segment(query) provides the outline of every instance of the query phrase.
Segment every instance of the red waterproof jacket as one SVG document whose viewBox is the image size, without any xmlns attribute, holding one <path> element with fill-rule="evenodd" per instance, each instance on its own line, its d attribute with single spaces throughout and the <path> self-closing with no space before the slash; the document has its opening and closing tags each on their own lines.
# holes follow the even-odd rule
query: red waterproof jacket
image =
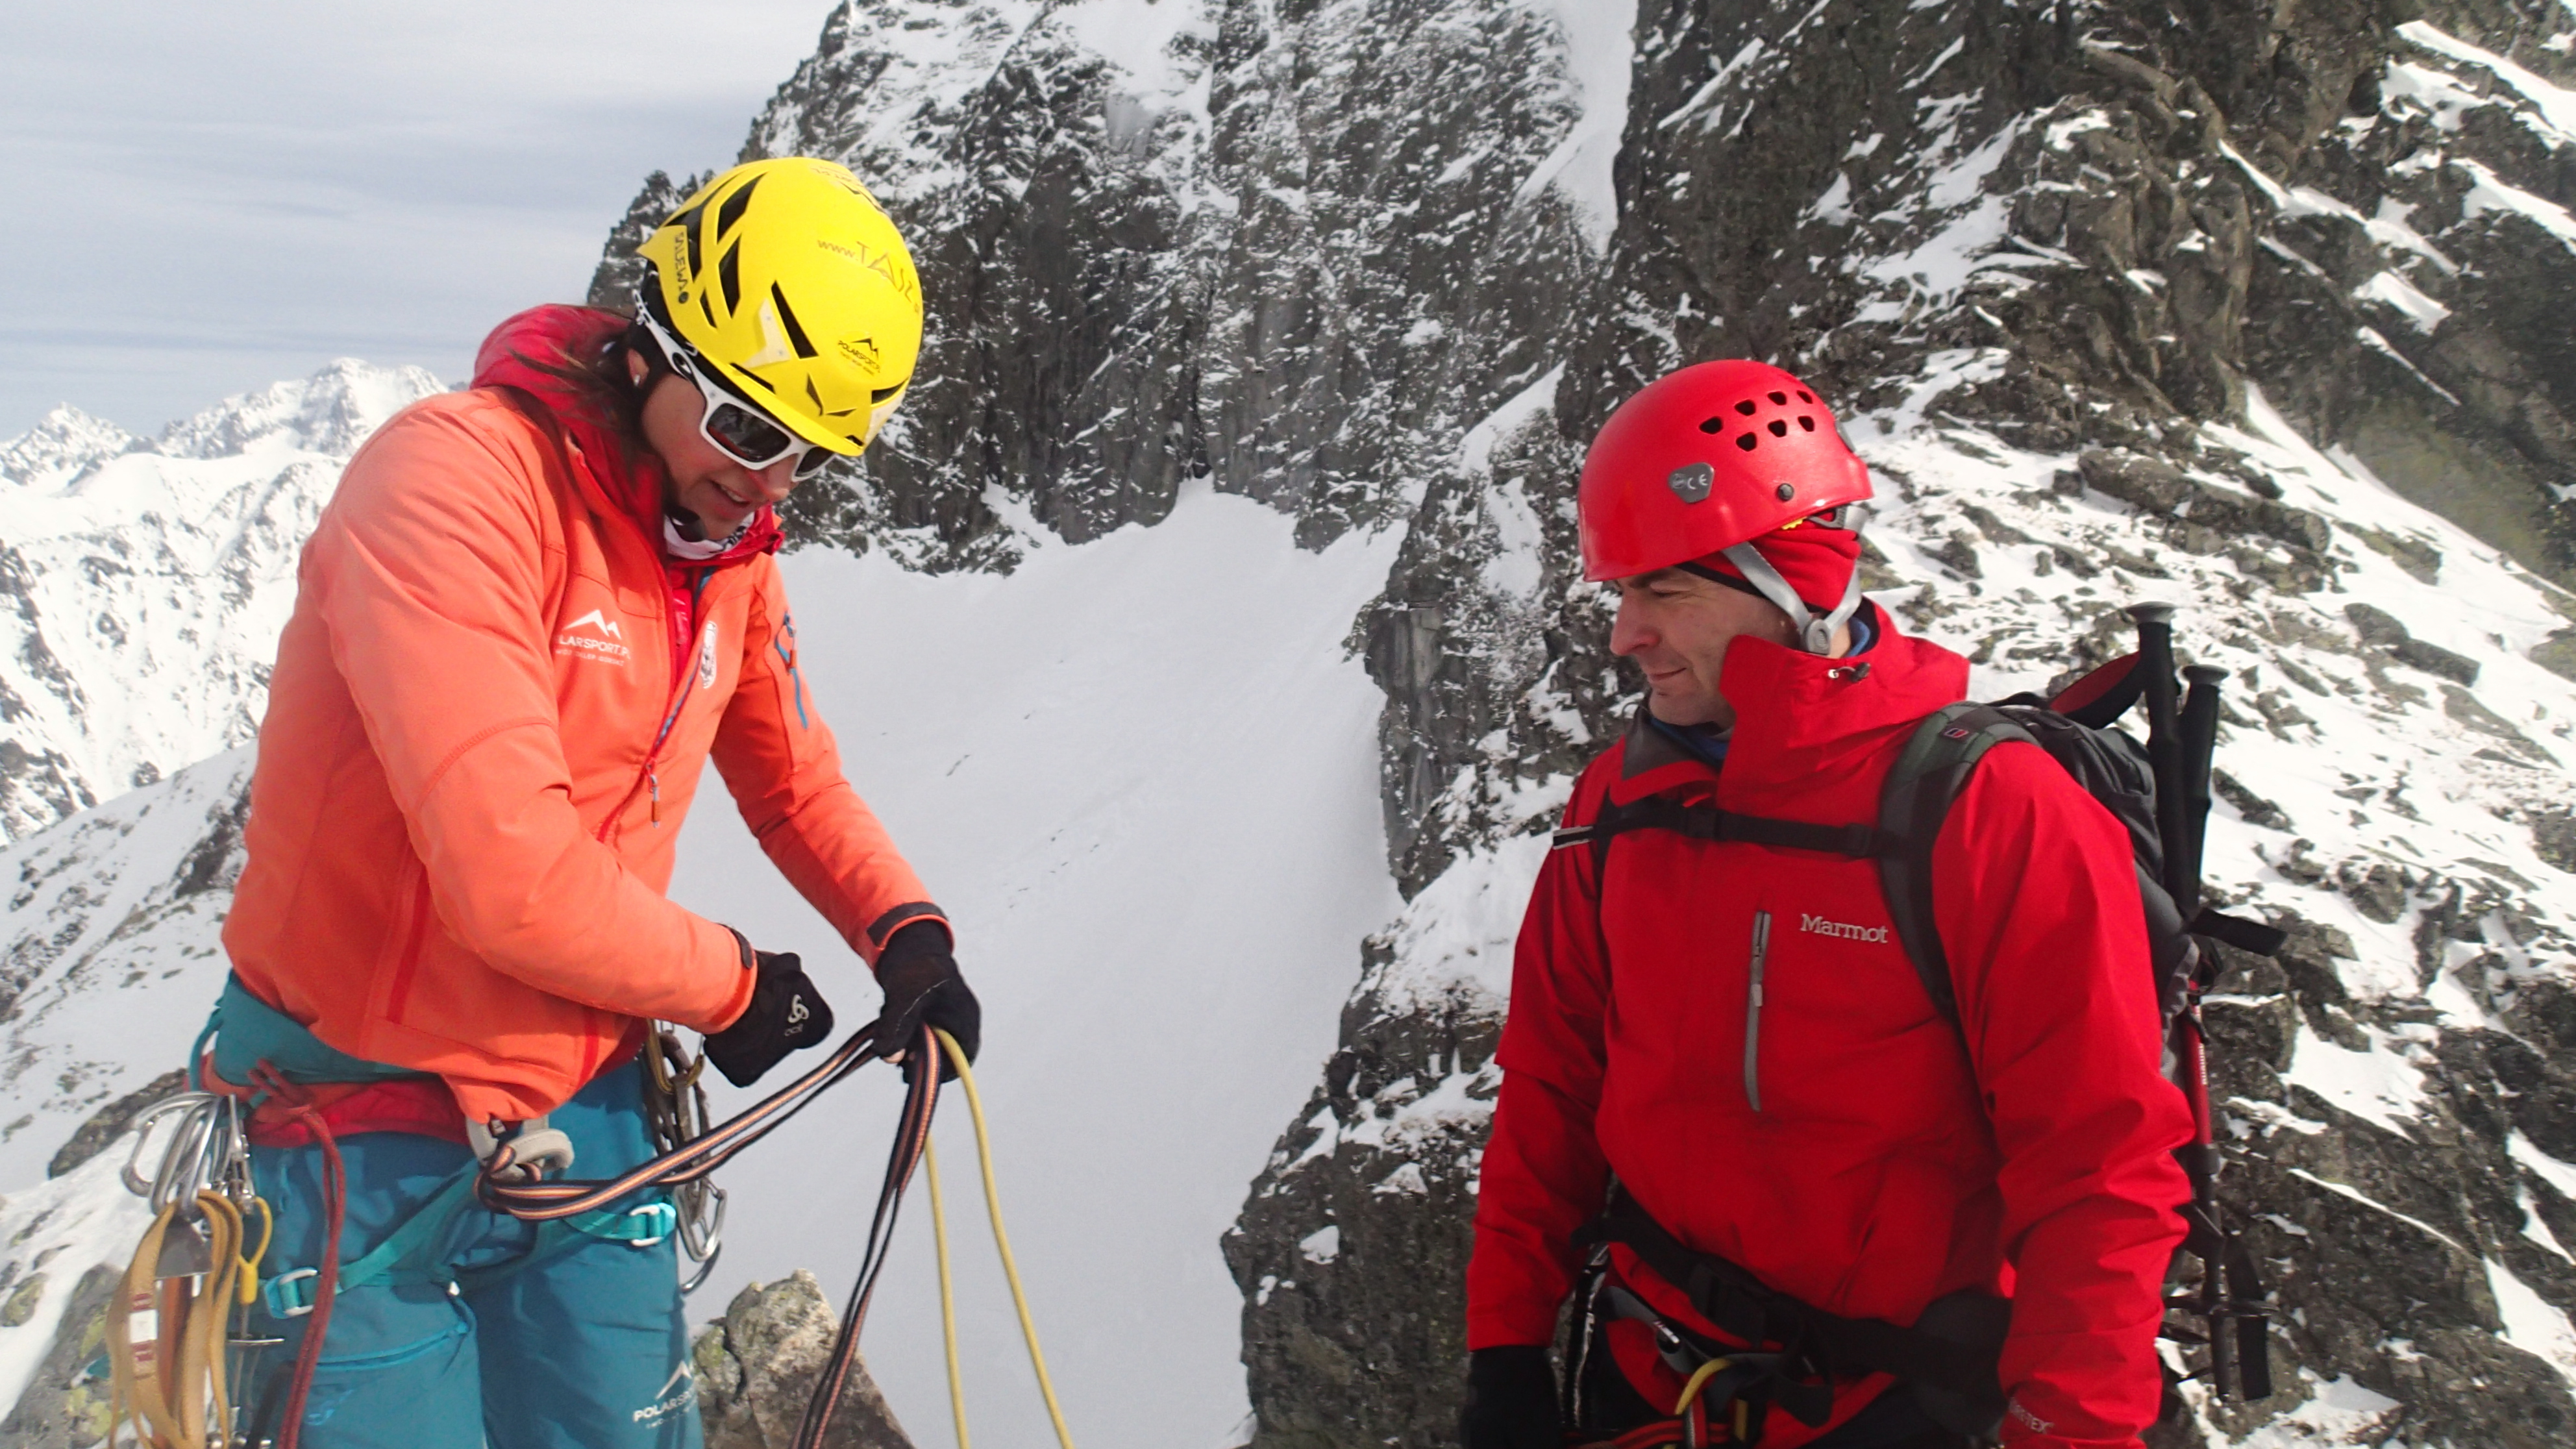
<svg viewBox="0 0 2576 1449">
<path fill-rule="evenodd" d="M 1600 1210 L 1611 1174 L 1685 1245 L 1738 1262 L 1771 1286 L 1834 1313 L 1910 1324 L 1935 1297 L 1975 1287 L 2016 1300 L 1999 1372 L 2013 1402 L 2003 1430 L 2010 1444 L 2130 1446 L 2158 1409 L 2161 1278 L 2182 1235 L 2187 1182 L 2169 1155 L 2191 1132 L 2184 1098 L 2160 1073 L 2161 1038 L 2130 848 L 2123 828 L 2036 746 L 2008 743 L 1989 752 L 1950 811 L 1935 852 L 1935 922 L 1951 960 L 1960 1024 L 1939 1016 L 1894 932 L 1872 861 L 1642 830 L 1616 836 L 1600 872 L 1589 844 L 1555 850 L 1541 870 L 1518 942 L 1511 1005 L 1498 1056 L 1505 1073 L 1483 1169 L 1468 1286 L 1470 1347 L 1548 1342 L 1580 1258 L 1569 1237 Z M 1749 638 L 1730 646 L 1721 686 L 1742 711 L 1722 771 L 1711 770 L 1643 721 L 1585 771 L 1564 819 L 1588 824 L 1604 804 L 1664 794 L 1745 814 L 1832 824 L 1874 820 L 1883 776 L 1922 716 L 1963 697 L 1967 665 L 1955 654 L 1884 628 L 1865 673 Z M 1613 1269 L 1660 1312 L 1722 1338 L 1622 1247 Z M 1670 1406 L 1682 1384 L 1637 1343 L 1613 1337 L 1619 1362 L 1648 1398 Z M 1775 1409 L 1764 1432 L 1770 1449 L 1793 1449 L 1821 1434 Z M 1836 1425 L 1889 1386 L 1874 1375 L 1837 1386 Z M 1768 916 L 1759 1007 L 1751 1009 L 1758 916 Z"/>
</svg>

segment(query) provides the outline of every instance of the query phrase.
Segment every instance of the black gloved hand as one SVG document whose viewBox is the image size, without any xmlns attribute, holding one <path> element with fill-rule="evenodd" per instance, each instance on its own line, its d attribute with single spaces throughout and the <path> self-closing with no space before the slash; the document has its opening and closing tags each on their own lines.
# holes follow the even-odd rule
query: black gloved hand
<svg viewBox="0 0 2576 1449">
<path fill-rule="evenodd" d="M 731 1026 L 704 1038 L 704 1054 L 735 1087 L 748 1087 L 791 1052 L 827 1042 L 835 1022 L 832 1011 L 793 953 L 752 952 L 758 979 L 749 1005 Z"/>
<path fill-rule="evenodd" d="M 980 1045 L 980 1004 L 963 980 L 951 953 L 950 938 L 944 924 L 928 919 L 899 928 L 884 948 L 876 965 L 877 978 L 885 994 L 883 1009 L 874 1026 L 877 1055 L 891 1058 L 912 1046 L 924 1022 L 954 1035 L 968 1063 L 974 1062 Z M 943 1066 L 942 1081 L 955 1079 L 953 1066 Z"/>
<path fill-rule="evenodd" d="M 1471 1352 L 1466 1397 L 1459 1424 L 1463 1449 L 1559 1449 L 1561 1438 L 1557 1382 L 1546 1346 L 1517 1345 L 1489 1347 Z"/>
</svg>

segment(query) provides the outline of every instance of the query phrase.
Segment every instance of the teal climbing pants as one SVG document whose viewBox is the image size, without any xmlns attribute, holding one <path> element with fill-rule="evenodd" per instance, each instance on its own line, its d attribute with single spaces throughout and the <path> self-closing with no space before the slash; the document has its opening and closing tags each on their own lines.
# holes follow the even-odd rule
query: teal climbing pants
<svg viewBox="0 0 2576 1449">
<path fill-rule="evenodd" d="M 300 1437 L 308 1449 L 699 1449 L 702 1441 L 668 1206 L 645 1194 L 572 1227 L 531 1225 L 484 1209 L 470 1198 L 471 1153 L 462 1145 L 418 1134 L 374 1131 L 338 1139 L 348 1186 L 340 1258 L 370 1280 L 340 1293 L 330 1315 Z M 286 1342 L 263 1351 L 255 1372 L 254 1439 L 277 1434 L 287 1382 L 310 1317 L 294 1311 L 306 1304 L 326 1236 L 320 1147 L 253 1149 L 254 1183 L 277 1211 L 277 1235 L 261 1267 L 265 1288 L 253 1325 Z M 652 1157 L 640 1062 L 601 1076 L 549 1119 L 572 1139 L 579 1177 L 610 1177 Z"/>
</svg>

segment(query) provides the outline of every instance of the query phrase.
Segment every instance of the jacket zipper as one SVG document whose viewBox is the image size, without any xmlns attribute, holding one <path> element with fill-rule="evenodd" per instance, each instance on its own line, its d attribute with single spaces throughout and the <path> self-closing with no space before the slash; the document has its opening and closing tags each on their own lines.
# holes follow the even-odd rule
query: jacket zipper
<svg viewBox="0 0 2576 1449">
<path fill-rule="evenodd" d="M 645 764 L 641 784 L 647 789 L 651 826 L 659 828 L 658 754 L 672 730 L 690 691 L 694 673 L 690 658 L 701 645 L 706 622 L 702 597 L 712 570 L 701 568 L 692 583 L 692 630 L 690 647 L 682 656 L 676 668 L 667 710 Z M 663 590 L 662 597 L 666 636 L 670 617 L 669 591 Z M 613 813 L 602 825 L 598 838 L 605 840 L 616 818 Z"/>
<path fill-rule="evenodd" d="M 1764 1003 L 1764 973 L 1772 918 L 1768 910 L 1756 910 L 1753 921 L 1744 1062 L 1744 1086 L 1749 1105 L 1756 1114 L 1762 1111 L 1758 1080 L 1758 1047 L 1761 1011 Z"/>
</svg>

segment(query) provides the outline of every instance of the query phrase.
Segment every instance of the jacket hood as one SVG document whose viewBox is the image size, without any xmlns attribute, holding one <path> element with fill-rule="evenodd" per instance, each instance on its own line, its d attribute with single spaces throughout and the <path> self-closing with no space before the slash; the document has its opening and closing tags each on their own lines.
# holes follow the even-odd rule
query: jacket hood
<svg viewBox="0 0 2576 1449">
<path fill-rule="evenodd" d="M 531 396 L 544 407 L 575 455 L 577 471 L 597 494 L 595 502 L 634 520 L 656 555 L 668 559 L 662 523 L 666 472 L 657 454 L 629 442 L 612 419 L 600 416 L 593 402 L 549 368 L 580 366 L 623 337 L 629 319 L 602 309 L 547 304 L 518 313 L 496 327 L 478 349 L 471 387 L 509 387 Z M 771 508 L 764 505 L 748 522 L 739 541 L 712 559 L 684 561 L 695 567 L 728 564 L 776 550 L 784 538 Z"/>
<path fill-rule="evenodd" d="M 1649 725 L 1643 705 L 1622 744 L 1621 779 L 1613 785 L 1611 799 L 1622 803 L 1671 790 L 1713 794 L 1721 808 L 1740 813 L 1832 823 L 1871 816 L 1889 750 L 1927 714 L 1965 698 L 1969 662 L 1931 642 L 1899 634 L 1884 610 L 1877 610 L 1878 639 L 1865 655 L 1829 659 L 1748 637 L 1730 644 L 1721 671 L 1721 689 L 1738 711 L 1722 773 L 1690 755 Z"/>
</svg>

